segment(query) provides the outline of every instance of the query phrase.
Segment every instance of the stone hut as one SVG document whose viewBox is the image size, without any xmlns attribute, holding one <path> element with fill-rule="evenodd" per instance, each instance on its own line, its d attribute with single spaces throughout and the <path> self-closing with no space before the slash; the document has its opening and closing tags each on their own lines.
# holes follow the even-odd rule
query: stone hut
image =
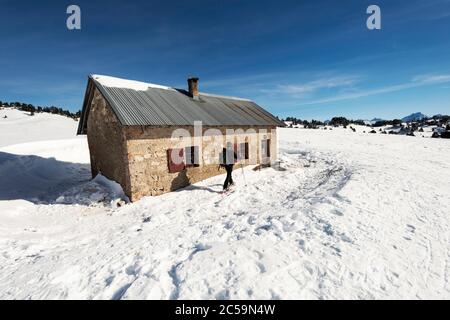
<svg viewBox="0 0 450 320">
<path fill-rule="evenodd" d="M 99 173 L 119 183 L 131 201 L 136 201 L 145 196 L 152 196 L 170 192 L 224 172 L 218 167 L 221 152 L 224 146 L 232 146 L 238 155 L 238 165 L 270 165 L 277 160 L 277 143 L 276 128 L 286 126 L 282 122 L 252 101 L 244 99 L 201 93 L 198 89 L 198 78 L 188 78 L 188 90 L 177 89 L 153 84 L 98 75 L 91 75 L 88 80 L 79 127 L 78 134 L 87 134 L 93 178 Z"/>
</svg>

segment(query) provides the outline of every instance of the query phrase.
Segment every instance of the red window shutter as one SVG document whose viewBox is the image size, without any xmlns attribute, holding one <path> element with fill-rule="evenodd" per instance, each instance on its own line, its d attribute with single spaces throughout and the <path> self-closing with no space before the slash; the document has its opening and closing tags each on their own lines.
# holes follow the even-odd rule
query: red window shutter
<svg viewBox="0 0 450 320">
<path fill-rule="evenodd" d="M 184 156 L 184 150 L 182 149 L 169 149 L 167 152 L 168 157 L 168 161 L 169 173 L 175 173 L 183 171 L 185 169 Z M 181 163 L 176 163 L 178 159 L 176 159 L 177 155 L 181 159 Z"/>
</svg>

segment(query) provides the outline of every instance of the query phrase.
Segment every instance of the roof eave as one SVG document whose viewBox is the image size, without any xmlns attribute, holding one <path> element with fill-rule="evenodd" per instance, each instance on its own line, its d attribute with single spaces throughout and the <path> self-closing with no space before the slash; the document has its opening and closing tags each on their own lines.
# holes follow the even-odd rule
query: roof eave
<svg viewBox="0 0 450 320">
<path fill-rule="evenodd" d="M 83 135 L 87 134 L 87 120 L 89 112 L 89 108 L 92 94 L 93 94 L 92 89 L 93 91 L 93 84 L 91 76 L 89 76 L 84 98 L 83 102 L 82 111 L 77 131 L 77 135 Z"/>
</svg>

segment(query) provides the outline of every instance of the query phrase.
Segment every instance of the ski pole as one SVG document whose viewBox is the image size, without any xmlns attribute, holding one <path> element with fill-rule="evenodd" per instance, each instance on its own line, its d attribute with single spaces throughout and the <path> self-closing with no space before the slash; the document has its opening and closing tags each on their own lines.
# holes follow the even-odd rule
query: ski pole
<svg viewBox="0 0 450 320">
<path fill-rule="evenodd" d="M 245 186 L 247 186 L 247 184 L 244 168 L 242 162 L 241 164 L 241 168 L 244 180 Z"/>
</svg>

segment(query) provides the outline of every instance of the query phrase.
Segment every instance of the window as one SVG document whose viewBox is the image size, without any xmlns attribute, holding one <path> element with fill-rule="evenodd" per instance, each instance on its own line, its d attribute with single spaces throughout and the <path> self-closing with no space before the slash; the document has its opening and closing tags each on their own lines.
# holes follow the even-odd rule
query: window
<svg viewBox="0 0 450 320">
<path fill-rule="evenodd" d="M 238 144 L 236 150 L 237 151 L 238 160 L 248 160 L 249 158 L 249 143 L 247 142 L 243 143 Z"/>
<path fill-rule="evenodd" d="M 199 167 L 199 148 L 200 147 L 196 146 L 185 147 L 185 159 L 186 167 Z"/>
<path fill-rule="evenodd" d="M 177 173 L 183 171 L 185 168 L 184 154 L 184 150 L 182 149 L 169 149 L 167 152 L 168 157 L 168 161 L 169 173 Z"/>
<path fill-rule="evenodd" d="M 269 139 L 264 139 L 262 140 L 261 149 L 261 153 L 263 158 L 270 158 L 271 154 L 270 153 L 270 148 L 271 140 Z"/>
</svg>

